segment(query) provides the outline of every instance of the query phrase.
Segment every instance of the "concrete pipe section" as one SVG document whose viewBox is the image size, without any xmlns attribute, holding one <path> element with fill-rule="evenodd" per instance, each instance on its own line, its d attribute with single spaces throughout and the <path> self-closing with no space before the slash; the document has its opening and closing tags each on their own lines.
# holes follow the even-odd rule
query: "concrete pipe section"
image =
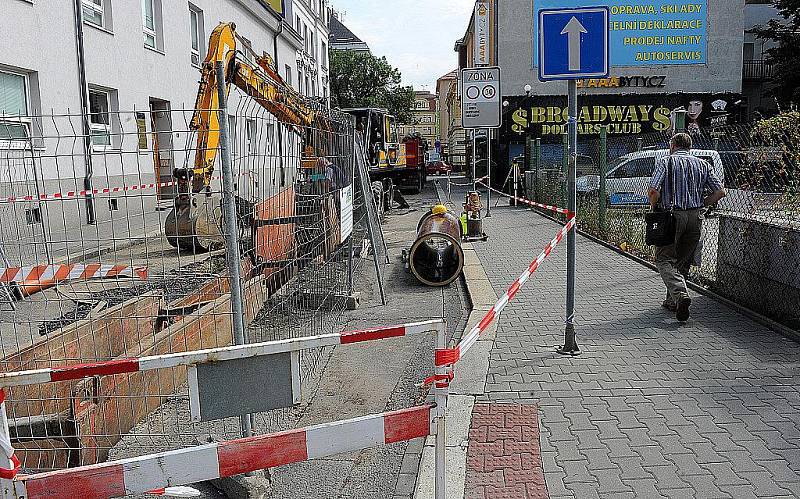
<svg viewBox="0 0 800 499">
<path fill-rule="evenodd" d="M 418 222 L 417 237 L 409 252 L 408 257 L 411 272 L 419 281 L 429 286 L 446 286 L 455 280 L 462 272 L 464 263 L 464 254 L 461 245 L 461 224 L 459 218 L 442 205 L 437 205 Z"/>
</svg>

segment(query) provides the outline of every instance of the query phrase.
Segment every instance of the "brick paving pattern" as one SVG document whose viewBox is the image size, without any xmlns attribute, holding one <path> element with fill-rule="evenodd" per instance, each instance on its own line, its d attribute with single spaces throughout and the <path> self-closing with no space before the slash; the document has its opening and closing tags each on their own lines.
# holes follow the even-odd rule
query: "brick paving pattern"
<svg viewBox="0 0 800 499">
<path fill-rule="evenodd" d="M 659 307 L 664 287 L 657 273 L 582 237 L 578 240 L 577 315 L 578 343 L 584 354 L 573 359 L 555 355 L 554 347 L 563 343 L 565 283 L 565 246 L 560 246 L 501 315 L 484 395 L 477 402 L 538 404 L 542 428 L 541 444 L 543 468 L 550 497 L 731 497 L 799 497 L 800 489 L 800 346 L 708 297 L 694 295 L 693 318 L 684 326 Z M 484 225 L 490 241 L 475 246 L 497 293 L 503 291 L 555 233 L 559 226 L 530 211 L 498 208 Z"/>
<path fill-rule="evenodd" d="M 536 405 L 502 404 L 476 404 L 473 408 L 466 467 L 465 499 L 544 499 L 548 497 L 543 474 L 539 442 L 539 430 Z"/>
</svg>

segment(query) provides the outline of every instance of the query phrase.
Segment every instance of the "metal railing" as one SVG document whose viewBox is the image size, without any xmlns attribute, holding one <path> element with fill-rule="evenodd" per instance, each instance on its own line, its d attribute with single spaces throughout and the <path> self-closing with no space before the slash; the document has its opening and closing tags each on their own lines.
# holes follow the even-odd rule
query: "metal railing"
<svg viewBox="0 0 800 499">
<path fill-rule="evenodd" d="M 722 177 L 729 195 L 704 214 L 702 241 L 689 275 L 693 281 L 741 305 L 800 331 L 800 316 L 796 304 L 800 302 L 800 177 L 800 151 L 797 147 L 796 130 L 786 128 L 768 137 L 759 133 L 756 124 L 741 124 L 709 130 L 693 135 L 697 155 L 710 162 Z M 645 243 L 644 215 L 650 207 L 646 194 L 656 159 L 665 155 L 670 136 L 664 134 L 638 136 L 599 136 L 582 138 L 579 153 L 593 159 L 597 173 L 578 177 L 578 223 L 581 230 L 648 261 L 654 261 L 653 248 Z M 525 175 L 527 198 L 540 203 L 561 205 L 565 195 L 565 174 L 562 144 L 539 141 L 531 145 L 530 163 Z"/>
</svg>

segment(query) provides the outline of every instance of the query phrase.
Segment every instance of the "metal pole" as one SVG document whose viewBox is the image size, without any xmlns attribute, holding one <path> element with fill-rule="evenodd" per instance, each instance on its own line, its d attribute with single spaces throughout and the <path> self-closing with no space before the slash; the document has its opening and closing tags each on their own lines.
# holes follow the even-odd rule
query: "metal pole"
<svg viewBox="0 0 800 499">
<path fill-rule="evenodd" d="M 446 499 L 446 412 L 448 400 L 449 381 L 443 381 L 435 383 L 435 395 L 437 416 L 435 443 L 435 499 Z M 443 350 L 447 348 L 446 327 L 444 320 L 439 326 L 437 333 L 437 349 Z M 445 366 L 436 367 L 436 372 L 437 376 L 447 376 L 449 369 Z"/>
<path fill-rule="evenodd" d="M 243 313 L 243 303 L 241 273 L 241 260 L 239 252 L 239 240 L 238 236 L 236 206 L 234 194 L 234 180 L 232 172 L 229 139 L 227 103 L 227 93 L 223 62 L 219 61 L 216 64 L 216 82 L 219 105 L 218 115 L 220 138 L 219 144 L 221 161 L 223 196 L 222 202 L 224 225 L 225 230 L 226 256 L 231 283 L 231 304 L 234 340 L 236 345 L 242 345 L 246 343 Z M 245 438 L 252 435 L 251 415 L 240 416 L 242 435 Z"/>
<path fill-rule="evenodd" d="M 607 216 L 607 187 L 606 183 L 607 167 L 607 140 L 608 126 L 602 126 L 600 133 L 599 175 L 598 210 L 599 226 L 601 235 L 605 236 L 606 232 Z"/>
<path fill-rule="evenodd" d="M 83 132 L 84 159 L 86 164 L 83 185 L 84 190 L 88 191 L 85 197 L 86 205 L 86 216 L 87 224 L 92 225 L 96 223 L 96 219 L 92 187 L 92 179 L 93 173 L 91 133 L 89 123 L 89 106 L 88 85 L 85 68 L 85 57 L 83 27 L 83 13 L 82 0 L 74 0 L 74 18 L 76 34 L 76 47 L 80 93 L 81 111 L 81 116 Z"/>
<path fill-rule="evenodd" d="M 535 138 L 534 153 L 534 193 L 535 197 L 534 201 L 541 202 L 540 187 L 540 182 L 539 175 L 540 177 L 541 154 L 541 138 Z"/>
<path fill-rule="evenodd" d="M 490 209 L 491 205 L 491 137 L 492 129 L 487 129 L 487 187 L 487 207 L 486 218 L 491 217 Z"/>
<path fill-rule="evenodd" d="M 473 188 L 473 192 L 477 191 L 476 172 L 476 131 L 474 128 L 472 131 L 472 170 Z"/>
<path fill-rule="evenodd" d="M 576 343 L 574 323 L 576 252 L 576 226 L 567 233 L 567 275 L 565 341 L 564 346 L 558 349 L 558 353 L 564 355 L 579 355 L 580 351 Z M 569 134 L 569 167 L 567 187 L 568 195 L 568 210 L 572 213 L 568 216 L 574 217 L 576 213 L 576 171 L 577 149 L 577 80 L 569 80 L 568 98 L 569 116 L 568 128 Z"/>
<path fill-rule="evenodd" d="M 353 232 L 355 228 L 353 228 L 349 237 L 348 262 L 348 296 L 352 296 L 354 287 L 353 282 L 353 261 L 354 241 Z M 355 143 L 355 133 L 351 138 L 352 141 L 350 149 L 351 155 L 351 184 L 350 182 L 351 195 L 353 199 L 353 205 L 355 198 L 355 182 L 356 166 Z M 370 201 L 365 198 L 365 209 L 366 207 L 366 203 Z M 375 259 L 377 260 L 378 256 L 376 251 Z"/>
</svg>

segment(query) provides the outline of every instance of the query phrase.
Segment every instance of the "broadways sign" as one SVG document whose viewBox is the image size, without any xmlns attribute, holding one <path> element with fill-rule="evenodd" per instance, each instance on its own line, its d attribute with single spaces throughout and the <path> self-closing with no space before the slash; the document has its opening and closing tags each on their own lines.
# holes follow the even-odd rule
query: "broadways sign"
<svg viewBox="0 0 800 499">
<path fill-rule="evenodd" d="M 584 95 L 579 100 L 578 133 L 584 135 L 599 134 L 603 126 L 609 126 L 609 135 L 632 135 L 669 132 L 673 127 L 672 110 L 682 107 L 687 111 L 687 128 L 689 132 L 699 132 L 706 129 L 735 123 L 739 117 L 736 103 L 741 97 L 737 94 L 632 94 L 628 95 Z M 516 96 L 503 99 L 509 102 L 504 119 L 504 133 L 521 136 L 528 132 L 534 137 L 556 137 L 566 132 L 568 113 L 566 96 Z"/>
</svg>

